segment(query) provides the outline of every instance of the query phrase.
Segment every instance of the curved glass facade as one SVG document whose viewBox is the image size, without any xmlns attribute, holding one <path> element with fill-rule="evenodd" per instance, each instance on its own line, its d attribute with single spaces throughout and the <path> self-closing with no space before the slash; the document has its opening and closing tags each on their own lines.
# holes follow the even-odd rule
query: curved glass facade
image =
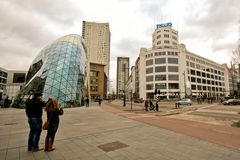
<svg viewBox="0 0 240 160">
<path fill-rule="evenodd" d="M 62 104 L 66 104 L 77 105 L 81 106 L 84 102 L 84 98 L 86 73 L 85 69 L 86 59 L 86 51 L 85 46 L 82 39 L 79 35 L 72 34 L 63 37 L 57 40 L 50 45 L 44 48 L 33 61 L 28 72 L 26 79 L 26 84 L 20 94 L 20 97 L 26 97 L 26 95 L 30 95 L 35 92 L 43 92 L 43 100 L 47 101 L 49 94 L 55 98 Z"/>
</svg>

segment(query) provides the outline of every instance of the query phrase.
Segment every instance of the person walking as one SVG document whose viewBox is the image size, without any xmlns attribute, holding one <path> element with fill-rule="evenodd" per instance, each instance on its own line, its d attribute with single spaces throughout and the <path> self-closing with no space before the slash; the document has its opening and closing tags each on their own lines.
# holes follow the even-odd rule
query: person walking
<svg viewBox="0 0 240 160">
<path fill-rule="evenodd" d="M 100 96 L 98 99 L 99 106 L 101 106 L 101 104 L 102 100 Z"/>
<path fill-rule="evenodd" d="M 145 107 L 145 111 L 148 111 L 149 104 L 148 100 L 149 99 L 145 100 L 144 107 Z"/>
<path fill-rule="evenodd" d="M 42 150 L 44 148 L 39 148 L 39 142 L 42 129 L 42 113 L 43 113 L 42 109 L 45 105 L 45 104 L 42 100 L 42 93 L 35 93 L 32 99 L 29 99 L 26 103 L 26 107 L 25 111 L 28 118 L 28 122 L 29 124 L 30 130 L 28 138 L 28 151 L 33 151 L 33 152 Z"/>
<path fill-rule="evenodd" d="M 89 107 L 89 97 L 86 97 L 85 103 L 86 101 L 86 107 Z"/>
<path fill-rule="evenodd" d="M 10 103 L 9 104 L 9 100 L 8 96 L 7 96 L 4 101 L 4 108 L 8 108 Z"/>
<path fill-rule="evenodd" d="M 60 106 L 60 105 L 57 101 L 52 99 L 53 98 L 49 98 L 47 103 L 45 107 L 45 110 L 47 114 L 47 118 L 49 122 L 49 126 L 47 132 L 47 134 L 45 140 L 45 147 L 44 151 L 53 151 L 55 148 L 53 146 L 54 141 L 56 133 L 58 129 L 59 125 L 59 115 L 63 115 L 63 110 Z"/>
<path fill-rule="evenodd" d="M 159 110 L 158 100 L 156 100 L 156 106 L 155 104 L 156 108 L 156 111 L 160 111 Z"/>
</svg>

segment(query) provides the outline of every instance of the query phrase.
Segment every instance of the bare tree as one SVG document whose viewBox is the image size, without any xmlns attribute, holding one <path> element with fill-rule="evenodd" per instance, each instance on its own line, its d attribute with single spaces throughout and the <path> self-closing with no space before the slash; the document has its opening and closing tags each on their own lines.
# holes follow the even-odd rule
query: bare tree
<svg viewBox="0 0 240 160">
<path fill-rule="evenodd" d="M 238 44 L 235 50 L 233 51 L 232 56 L 232 61 L 234 65 L 236 65 L 240 64 L 240 40 L 239 40 Z"/>
</svg>

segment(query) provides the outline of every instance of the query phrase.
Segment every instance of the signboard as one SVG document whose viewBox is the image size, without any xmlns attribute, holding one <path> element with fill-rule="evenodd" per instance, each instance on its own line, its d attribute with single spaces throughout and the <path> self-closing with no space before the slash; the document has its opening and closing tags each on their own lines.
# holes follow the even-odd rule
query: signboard
<svg viewBox="0 0 240 160">
<path fill-rule="evenodd" d="M 172 23 L 170 22 L 166 23 L 164 23 L 158 24 L 156 26 L 156 28 L 168 27 L 172 27 Z"/>
</svg>

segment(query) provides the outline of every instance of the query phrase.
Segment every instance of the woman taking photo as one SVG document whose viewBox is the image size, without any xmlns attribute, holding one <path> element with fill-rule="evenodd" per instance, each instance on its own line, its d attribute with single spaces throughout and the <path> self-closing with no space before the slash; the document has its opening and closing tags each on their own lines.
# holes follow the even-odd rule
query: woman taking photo
<svg viewBox="0 0 240 160">
<path fill-rule="evenodd" d="M 45 141 L 45 147 L 44 151 L 52 151 L 56 148 L 53 148 L 53 146 L 55 135 L 57 131 L 59 124 L 59 115 L 63 115 L 63 110 L 60 106 L 57 101 L 52 99 L 53 98 L 49 98 L 49 99 L 45 107 L 45 110 L 47 114 L 47 118 L 49 122 L 49 126 L 47 131 L 47 135 Z"/>
</svg>

